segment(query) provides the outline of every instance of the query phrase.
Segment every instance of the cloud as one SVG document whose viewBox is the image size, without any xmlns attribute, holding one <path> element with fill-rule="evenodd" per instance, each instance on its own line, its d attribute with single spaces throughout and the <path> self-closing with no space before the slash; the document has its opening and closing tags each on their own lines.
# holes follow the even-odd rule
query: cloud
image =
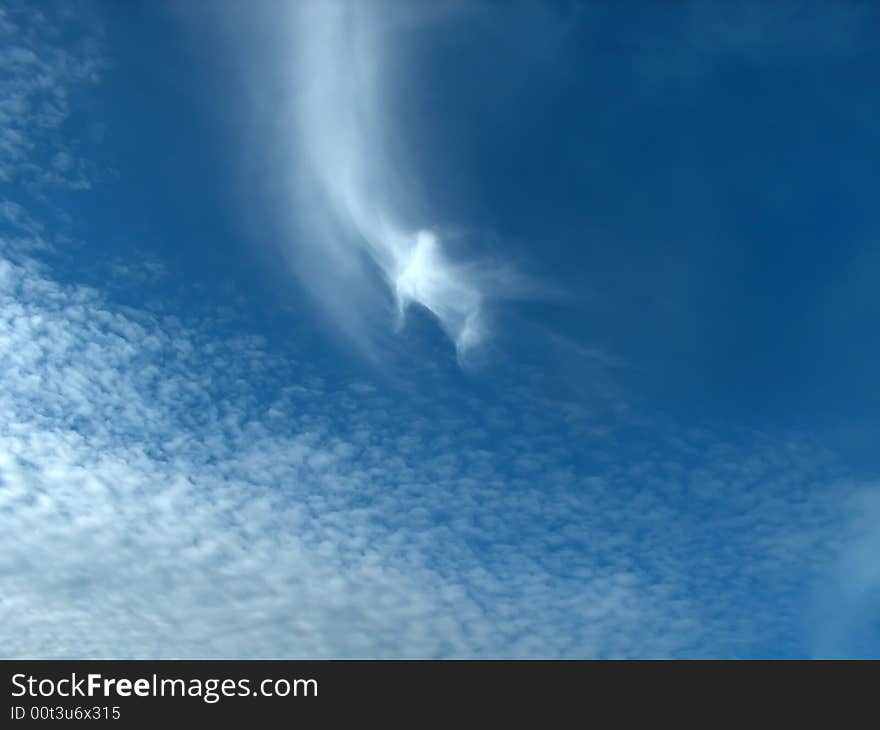
<svg viewBox="0 0 880 730">
<path fill-rule="evenodd" d="M 752 436 L 732 443 L 709 431 L 652 428 L 647 441 L 618 442 L 618 432 L 587 438 L 511 382 L 500 399 L 462 401 L 453 384 L 437 382 L 431 393 L 404 401 L 382 384 L 347 380 L 329 365 L 304 362 L 301 351 L 281 352 L 222 315 L 138 310 L 116 306 L 99 290 L 55 281 L 44 265 L 4 260 L 0 272 L 0 638 L 6 656 L 268 657 L 411 656 L 505 657 L 744 656 L 771 645 L 797 654 L 800 589 L 836 555 L 835 483 L 813 445 Z M 752 597 L 755 583 L 773 587 L 759 612 Z"/>
<path fill-rule="evenodd" d="M 606 639 L 597 622 L 634 620 L 639 577 L 611 566 L 591 571 L 575 583 L 547 572 L 536 544 L 513 548 L 513 534 L 495 522 L 511 508 L 528 510 L 532 496 L 521 495 L 505 509 L 492 457 L 486 453 L 444 453 L 433 463 L 422 458 L 423 440 L 443 436 L 429 426 L 403 434 L 384 413 L 390 405 L 361 383 L 334 393 L 317 380 L 286 371 L 280 381 L 305 383 L 288 389 L 272 382 L 273 363 L 258 340 L 240 337 L 204 341 L 205 322 L 194 331 L 169 318 L 115 311 L 97 291 L 54 283 L 34 268 L 2 264 L 0 475 L 0 596 L 4 654 L 11 656 L 417 656 L 601 652 Z M 581 603 L 592 625 L 555 635 L 554 623 L 569 621 L 570 602 Z M 496 507 L 483 513 L 473 501 L 481 491 Z M 481 559 L 470 541 L 484 544 L 490 553 Z M 267 403 L 257 398 L 260 390 L 276 393 Z M 550 612 L 546 627 L 535 619 Z M 449 549 L 435 552 L 438 539 Z"/>
<path fill-rule="evenodd" d="M 71 94 L 83 85 L 97 83 L 103 69 L 103 61 L 94 44 L 94 29 L 76 34 L 70 46 L 61 47 L 53 36 L 58 20 L 53 15 L 66 16 L 73 8 L 59 8 L 47 13 L 26 4 L 10 3 L 0 7 L 0 68 L 4 69 L 0 81 L 0 183 L 26 185 L 33 193 L 48 187 L 87 189 L 91 186 L 92 171 L 86 161 L 76 156 L 68 139 L 59 133 L 71 111 Z M 67 17 L 68 25 L 74 28 L 73 17 Z"/>
<path fill-rule="evenodd" d="M 864 485 L 852 491 L 844 501 L 848 518 L 844 525 L 841 536 L 843 543 L 838 557 L 818 579 L 815 586 L 814 611 L 811 622 L 812 653 L 820 658 L 876 658 L 880 649 L 880 567 L 877 560 L 880 553 L 880 492 L 876 485 Z"/>
<path fill-rule="evenodd" d="M 490 336 L 490 307 L 500 299 L 529 296 L 531 285 L 507 263 L 454 256 L 447 247 L 447 236 L 430 223 L 430 200 L 419 200 L 415 189 L 429 190 L 434 182 L 428 170 L 415 182 L 412 171 L 398 165 L 401 131 L 395 117 L 391 65 L 399 60 L 392 54 L 401 28 L 391 20 L 399 9 L 380 3 L 335 1 L 293 3 L 295 29 L 287 61 L 295 69 L 294 128 L 287 133 L 297 133 L 297 192 L 295 217 L 306 220 L 292 240 L 297 270 L 309 290 L 321 301 L 339 325 L 368 349 L 376 347 L 375 332 L 394 323 L 401 329 L 408 308 L 416 304 L 431 313 L 464 358 Z"/>
<path fill-rule="evenodd" d="M 854 487 L 815 442 L 797 435 L 689 428 L 645 416 L 582 428 L 592 415 L 554 408 L 513 369 L 499 369 L 496 392 L 464 393 L 456 374 L 439 369 L 420 373 L 408 391 L 351 376 L 350 370 L 303 346 L 297 334 L 269 341 L 233 306 L 218 309 L 174 299 L 156 282 L 155 264 L 129 260 L 114 269 L 118 286 L 131 285 L 149 306 L 122 306 L 109 286 L 87 287 L 50 265 L 61 238 L 22 204 L 5 201 L 0 208 L 0 641 L 4 656 L 71 657 L 607 657 L 796 655 L 806 653 L 801 632 L 803 589 L 845 553 L 850 533 L 838 503 Z M 416 282 L 439 265 L 416 262 Z M 597 356 L 588 350 L 576 353 L 584 363 Z"/>
</svg>

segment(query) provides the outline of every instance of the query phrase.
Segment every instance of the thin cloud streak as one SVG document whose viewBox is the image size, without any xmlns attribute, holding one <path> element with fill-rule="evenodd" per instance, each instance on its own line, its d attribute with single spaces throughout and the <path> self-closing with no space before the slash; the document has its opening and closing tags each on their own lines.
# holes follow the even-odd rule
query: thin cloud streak
<svg viewBox="0 0 880 730">
<path fill-rule="evenodd" d="M 405 222 L 418 216 L 404 173 L 395 167 L 387 142 L 397 136 L 389 114 L 388 59 L 382 48 L 389 46 L 389 26 L 381 4 L 339 2 L 306 2 L 295 5 L 297 89 L 295 111 L 302 157 L 307 161 L 308 173 L 300 183 L 297 203 L 308 218 L 304 233 L 294 242 L 298 271 L 310 291 L 318 297 L 345 331 L 363 340 L 365 329 L 378 326 L 382 317 L 400 329 L 412 304 L 429 310 L 454 344 L 461 361 L 490 334 L 489 308 L 493 301 L 527 295 L 528 284 L 509 267 L 492 262 L 457 261 L 447 252 L 442 236 L 429 225 L 410 225 Z"/>
</svg>

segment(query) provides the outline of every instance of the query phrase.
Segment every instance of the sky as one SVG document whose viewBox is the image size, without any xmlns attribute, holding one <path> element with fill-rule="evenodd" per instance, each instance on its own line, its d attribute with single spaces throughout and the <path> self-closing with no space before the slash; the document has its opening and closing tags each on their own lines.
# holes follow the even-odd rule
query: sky
<svg viewBox="0 0 880 730">
<path fill-rule="evenodd" d="M 0 655 L 47 658 L 880 658 L 880 339 L 877 334 L 880 257 L 879 7 L 869 2 L 600 2 L 455 0 L 63 2 L 0 2 Z"/>
</svg>

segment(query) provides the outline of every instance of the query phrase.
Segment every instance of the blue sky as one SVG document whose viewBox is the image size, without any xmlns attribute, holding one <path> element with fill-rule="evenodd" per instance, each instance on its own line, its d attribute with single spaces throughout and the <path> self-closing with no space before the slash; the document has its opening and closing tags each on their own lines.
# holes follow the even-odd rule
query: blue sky
<svg viewBox="0 0 880 730">
<path fill-rule="evenodd" d="M 0 57 L 0 646 L 5 657 L 877 657 L 880 653 L 880 505 L 876 320 L 880 262 L 877 9 L 867 2 L 599 3 L 595 2 L 262 2 L 2 3 Z"/>
</svg>

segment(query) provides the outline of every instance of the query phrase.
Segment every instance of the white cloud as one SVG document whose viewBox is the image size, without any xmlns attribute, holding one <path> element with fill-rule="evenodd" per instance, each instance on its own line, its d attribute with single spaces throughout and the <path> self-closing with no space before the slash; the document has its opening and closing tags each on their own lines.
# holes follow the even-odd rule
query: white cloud
<svg viewBox="0 0 880 730">
<path fill-rule="evenodd" d="M 499 370 L 498 395 L 466 396 L 438 371 L 422 372 L 404 399 L 396 386 L 351 379 L 298 348 L 254 336 L 226 311 L 193 311 L 192 301 L 139 309 L 114 304 L 109 292 L 66 281 L 41 258 L 58 240 L 17 202 L 0 203 L 0 645 L 5 656 L 73 657 L 606 656 L 742 656 L 763 649 L 799 652 L 802 588 L 849 545 L 837 504 L 847 486 L 813 444 L 784 434 L 723 436 L 709 431 L 625 421 L 584 429 L 575 410 L 561 412 L 523 385 L 523 374 Z M 443 270 L 451 265 L 426 242 L 398 296 L 445 302 Z M 128 261 L 113 271 L 148 296 L 156 265 Z"/>
<path fill-rule="evenodd" d="M 0 183 L 27 185 L 35 192 L 48 185 L 76 189 L 86 189 L 92 186 L 88 164 L 73 154 L 70 143 L 58 132 L 70 114 L 72 93 L 84 83 L 95 83 L 100 77 L 103 62 L 89 37 L 79 36 L 72 47 L 61 47 L 53 35 L 56 24 L 46 13 L 26 4 L 0 8 L 0 68 L 4 69 L 0 81 Z M 70 8 L 54 8 L 52 13 L 66 14 Z"/>
<path fill-rule="evenodd" d="M 1 626 L 6 655 L 73 656 L 413 656 L 603 651 L 596 626 L 579 638 L 540 626 L 521 610 L 532 602 L 565 618 L 566 604 L 580 594 L 587 616 L 626 621 L 637 580 L 617 581 L 614 568 L 597 571 L 565 596 L 533 559 L 520 560 L 505 536 L 497 546 L 501 559 L 494 567 L 469 557 L 465 543 L 433 556 L 432 543 L 459 530 L 482 541 L 499 532 L 493 525 L 436 526 L 430 514 L 464 484 L 457 477 L 412 491 L 409 482 L 429 478 L 416 446 L 394 448 L 400 436 L 355 404 L 352 427 L 340 427 L 332 417 L 347 400 L 312 386 L 281 395 L 272 405 L 285 428 L 255 418 L 261 409 L 252 393 L 267 376 L 265 353 L 244 339 L 199 344 L 200 334 L 143 314 L 138 322 L 111 309 L 95 291 L 57 284 L 32 270 L 5 262 L 2 270 L 0 476 Z"/>
<path fill-rule="evenodd" d="M 458 260 L 445 247 L 443 234 L 424 219 L 431 200 L 418 200 L 414 188 L 430 190 L 432 182 L 429 171 L 415 185 L 410 170 L 399 170 L 393 144 L 400 131 L 392 113 L 393 93 L 389 81 L 396 26 L 391 20 L 400 9 L 383 3 L 335 1 L 293 3 L 294 28 L 285 60 L 293 69 L 293 111 L 296 125 L 285 133 L 298 135 L 295 159 L 297 190 L 294 215 L 302 225 L 291 241 L 298 273 L 340 326 L 368 349 L 376 346 L 377 331 L 396 320 L 399 328 L 410 305 L 420 305 L 432 313 L 463 358 L 490 335 L 489 308 L 499 299 L 529 295 L 531 286 L 509 266 L 482 260 Z M 395 314 L 390 313 L 388 293 L 393 298 Z"/>
<path fill-rule="evenodd" d="M 7 656 L 632 656 L 743 655 L 761 641 L 796 642 L 797 592 L 813 568 L 803 562 L 805 551 L 822 567 L 834 553 L 834 509 L 820 472 L 803 459 L 811 451 L 798 446 L 725 445 L 709 432 L 656 441 L 656 453 L 629 459 L 604 436 L 585 441 L 513 387 L 502 401 L 455 403 L 454 391 L 439 383 L 431 398 L 408 406 L 379 384 L 334 382 L 332 369 L 320 377 L 260 339 L 236 332 L 224 321 L 117 309 L 97 290 L 57 283 L 42 266 L 3 262 L 0 279 L 0 640 Z M 754 581 L 775 583 L 766 613 L 748 603 Z M 609 454 L 591 469 L 577 460 L 604 449 Z"/>
</svg>

